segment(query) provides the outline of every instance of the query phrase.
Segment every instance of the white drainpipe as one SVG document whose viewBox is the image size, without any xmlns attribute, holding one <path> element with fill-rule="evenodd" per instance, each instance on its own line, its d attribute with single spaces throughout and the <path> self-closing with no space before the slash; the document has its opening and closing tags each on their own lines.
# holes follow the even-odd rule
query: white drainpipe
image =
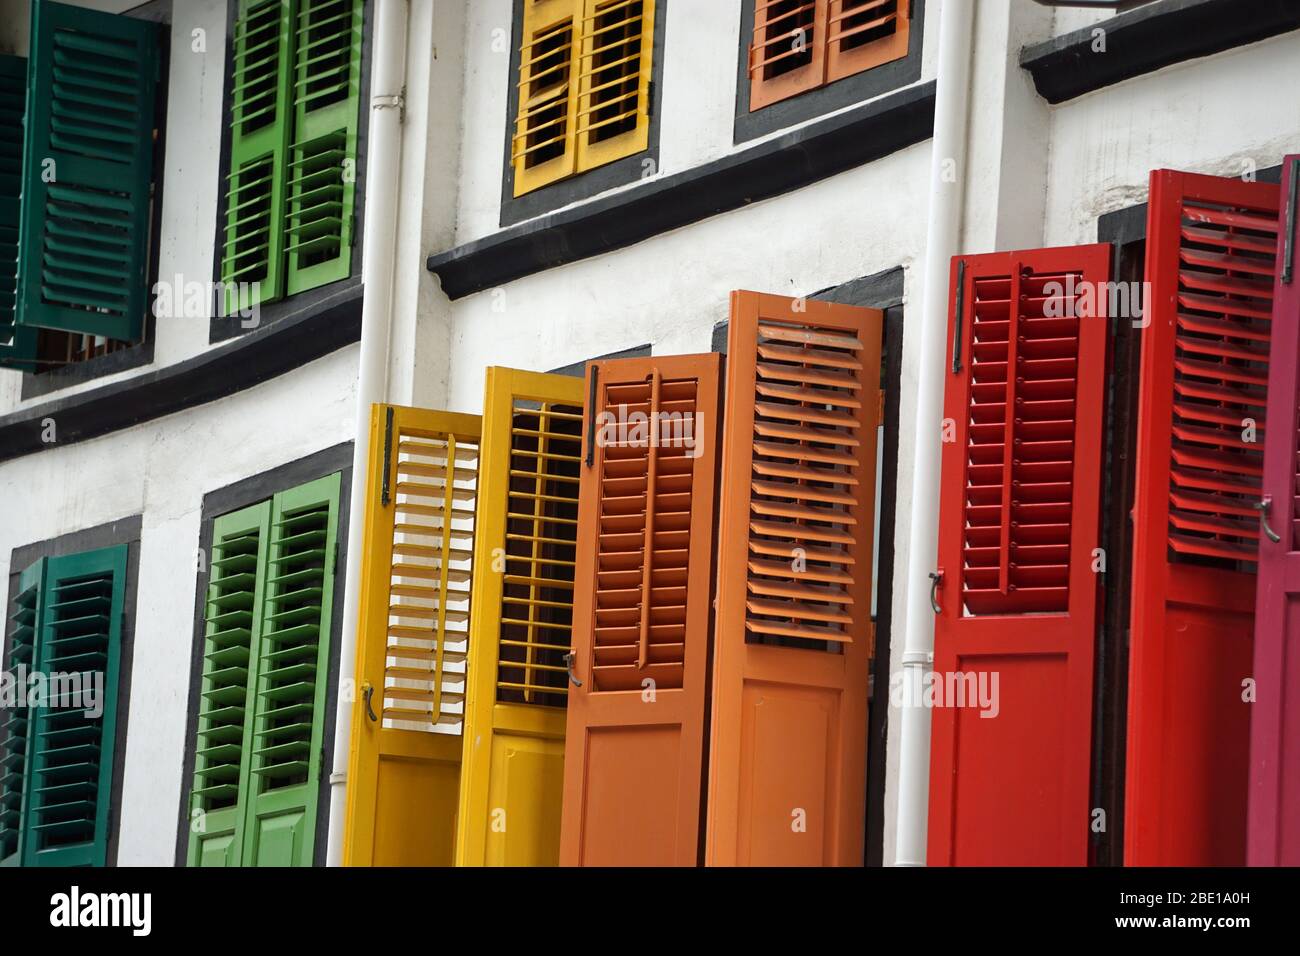
<svg viewBox="0 0 1300 956">
<path fill-rule="evenodd" d="M 966 178 L 968 93 L 972 63 L 974 0 L 944 0 L 940 10 L 939 53 L 927 241 L 924 263 L 915 447 L 906 587 L 903 681 L 916 688 L 932 663 L 935 617 L 930 604 L 930 573 L 936 565 L 941 451 L 941 432 L 948 323 L 949 275 L 951 256 L 958 254 Z M 895 866 L 924 866 L 926 855 L 930 745 L 930 712 L 918 704 L 901 708 Z"/>
<path fill-rule="evenodd" d="M 405 77 L 408 0 L 378 0 L 375 17 L 365 192 L 365 232 L 362 271 L 364 293 L 357 393 L 356 419 L 339 662 L 339 689 L 351 687 L 355 680 L 362 537 L 368 482 L 368 442 L 371 405 L 387 400 L 389 355 L 400 176 L 401 128 Z M 351 695 L 340 694 L 337 709 L 330 788 L 327 864 L 334 867 L 342 863 L 346 806 L 346 775 L 350 751 L 352 708 Z"/>
</svg>

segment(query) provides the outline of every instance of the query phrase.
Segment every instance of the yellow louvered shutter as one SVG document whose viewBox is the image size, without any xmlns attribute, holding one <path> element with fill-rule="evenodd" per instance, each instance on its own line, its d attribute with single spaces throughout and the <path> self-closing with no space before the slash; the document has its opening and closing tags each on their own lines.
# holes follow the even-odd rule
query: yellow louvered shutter
<svg viewBox="0 0 1300 956">
<path fill-rule="evenodd" d="M 459 785 L 469 617 L 469 594 L 481 420 L 476 416 L 382 405 L 373 406 L 357 648 L 357 686 L 348 777 L 345 865 L 450 865 Z"/>
</svg>

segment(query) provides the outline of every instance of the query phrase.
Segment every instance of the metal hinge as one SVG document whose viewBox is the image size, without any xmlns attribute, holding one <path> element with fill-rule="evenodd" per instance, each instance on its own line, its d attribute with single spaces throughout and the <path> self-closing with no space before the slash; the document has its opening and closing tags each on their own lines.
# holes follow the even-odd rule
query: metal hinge
<svg viewBox="0 0 1300 956">
<path fill-rule="evenodd" d="M 349 234 L 349 246 L 355 246 L 357 237 L 356 234 L 356 218 L 355 213 L 350 213 L 348 226 Z"/>
<path fill-rule="evenodd" d="M 877 418 L 877 425 L 883 425 L 885 421 L 886 391 L 882 389 L 878 391 Z"/>
<path fill-rule="evenodd" d="M 383 456 L 383 464 L 381 482 L 381 505 L 387 507 L 390 503 L 390 468 L 394 411 L 392 406 L 385 406 L 385 426 Z"/>
<path fill-rule="evenodd" d="M 647 118 L 652 118 L 654 114 L 655 93 L 656 85 L 654 80 L 650 80 L 647 85 L 647 103 L 646 112 Z"/>
</svg>

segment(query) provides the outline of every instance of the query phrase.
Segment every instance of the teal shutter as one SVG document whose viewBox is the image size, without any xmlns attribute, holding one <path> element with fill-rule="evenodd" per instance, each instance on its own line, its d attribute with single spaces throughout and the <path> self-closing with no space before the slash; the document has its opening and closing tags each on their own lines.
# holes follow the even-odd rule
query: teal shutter
<svg viewBox="0 0 1300 956">
<path fill-rule="evenodd" d="M 31 715 L 24 696 L 13 707 L 0 712 L 0 866 L 19 865 L 22 859 L 25 825 L 27 767 L 30 761 Z M 22 572 L 10 617 L 12 625 L 5 665 L 15 683 L 15 690 L 25 689 L 25 674 L 39 669 L 37 636 L 40 628 L 40 617 L 46 559 L 41 559 Z"/>
<path fill-rule="evenodd" d="M 264 584 L 271 508 L 269 501 L 215 519 L 205 618 L 204 657 L 191 804 L 188 864 L 192 866 L 239 866 L 251 764 L 244 756 L 251 750 L 256 660 L 252 650 L 258 645 Z"/>
<path fill-rule="evenodd" d="M 97 675 L 101 681 L 97 703 L 71 697 L 71 687 L 52 688 L 47 700 L 35 708 L 28 725 L 31 740 L 23 855 L 24 866 L 104 866 L 106 857 L 116 727 L 127 548 L 123 545 L 47 560 L 39 622 L 38 664 L 52 684 L 54 675 L 79 676 L 81 687 L 88 687 Z"/>
<path fill-rule="evenodd" d="M 33 369 L 36 356 L 36 330 L 18 326 L 15 321 L 24 115 L 26 100 L 27 65 L 24 58 L 0 55 L 0 367 Z"/>
<path fill-rule="evenodd" d="M 287 294 L 291 294 L 345 278 L 350 274 L 353 237 L 362 23 L 361 0 L 297 0 L 293 86 L 294 127 L 289 178 L 289 213 L 287 227 Z"/>
<path fill-rule="evenodd" d="M 29 106 L 24 153 L 16 322 L 23 327 L 56 329 L 129 341 L 141 338 L 148 300 L 147 276 L 150 194 L 158 55 L 157 24 L 41 0 L 33 7 L 29 76 Z"/>
<path fill-rule="evenodd" d="M 231 103 L 230 161 L 226 195 L 227 209 L 221 275 L 226 287 L 225 302 L 227 314 L 280 298 L 284 293 L 284 236 L 286 155 L 292 114 L 290 98 L 294 0 L 241 0 L 235 29 Z"/>
</svg>

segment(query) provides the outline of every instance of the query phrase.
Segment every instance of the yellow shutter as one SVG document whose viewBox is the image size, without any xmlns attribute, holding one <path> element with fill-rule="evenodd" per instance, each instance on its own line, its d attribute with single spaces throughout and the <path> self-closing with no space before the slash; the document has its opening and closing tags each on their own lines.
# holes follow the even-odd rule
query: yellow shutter
<svg viewBox="0 0 1300 956">
<path fill-rule="evenodd" d="M 481 421 L 480 417 L 376 404 L 372 414 L 357 649 L 357 681 L 349 770 L 344 860 L 346 865 L 451 865 L 459 784 L 468 633 L 470 582 Z"/>
<path fill-rule="evenodd" d="M 582 379 L 489 367 L 486 378 L 479 490 L 474 547 L 469 671 L 456 854 L 457 865 L 555 865 L 558 861 L 567 688 L 565 657 L 570 648 L 582 417 Z"/>
<path fill-rule="evenodd" d="M 512 147 L 512 162 L 514 166 L 514 194 L 518 196 L 573 174 L 575 167 L 574 115 L 576 108 L 575 56 L 580 44 L 579 32 L 584 0 L 523 0 L 524 8 L 518 79 L 518 109 Z"/>
<path fill-rule="evenodd" d="M 578 62 L 579 88 L 576 123 L 577 151 L 576 164 L 578 173 L 639 152 L 648 147 L 655 5 L 654 0 L 584 0 L 581 55 Z"/>
</svg>

